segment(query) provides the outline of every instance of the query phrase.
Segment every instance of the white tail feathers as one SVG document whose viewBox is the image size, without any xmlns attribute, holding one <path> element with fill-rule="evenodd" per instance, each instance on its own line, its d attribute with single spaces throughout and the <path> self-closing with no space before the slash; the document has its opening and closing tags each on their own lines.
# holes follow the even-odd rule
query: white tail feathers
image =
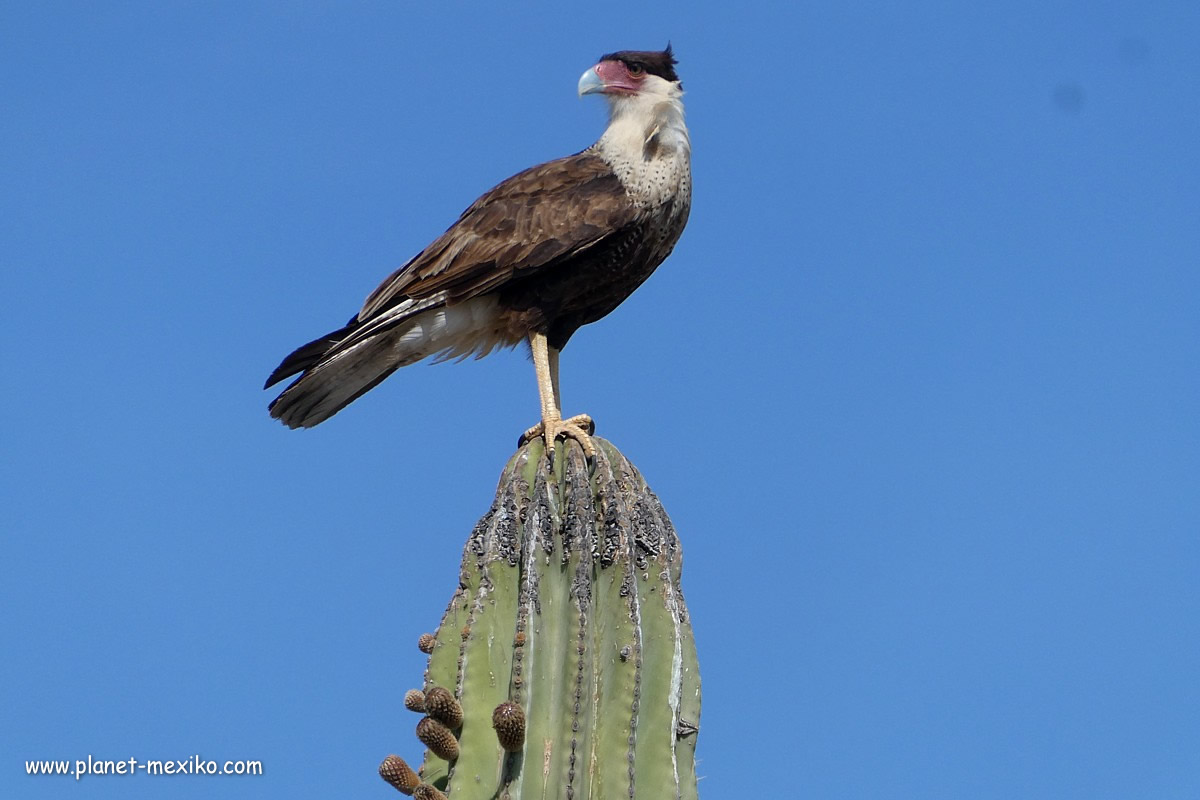
<svg viewBox="0 0 1200 800">
<path fill-rule="evenodd" d="M 518 343 L 500 329 L 498 304 L 494 296 L 483 296 L 449 307 L 441 305 L 441 298 L 405 302 L 373 319 L 330 348 L 317 364 L 308 369 L 271 404 L 271 414 L 292 428 L 313 426 L 327 419 L 399 368 L 435 355 L 439 361 L 470 356 L 482 357 L 498 348 Z"/>
</svg>

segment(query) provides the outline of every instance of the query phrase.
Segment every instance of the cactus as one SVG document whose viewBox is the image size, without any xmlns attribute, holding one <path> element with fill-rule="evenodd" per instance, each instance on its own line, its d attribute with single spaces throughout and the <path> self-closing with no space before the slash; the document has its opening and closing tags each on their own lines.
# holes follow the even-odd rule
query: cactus
<svg viewBox="0 0 1200 800">
<path fill-rule="evenodd" d="M 694 752 L 700 712 L 700 684 L 694 639 L 680 587 L 682 555 L 678 538 L 664 510 L 635 468 L 608 442 L 595 437 L 599 452 L 590 466 L 575 442 L 558 447 L 558 463 L 549 466 L 540 438 L 522 447 L 504 468 L 494 504 L 474 528 L 465 547 L 457 588 L 430 647 L 427 633 L 421 647 L 430 654 L 424 679 L 423 742 L 437 741 L 426 754 L 415 796 L 436 796 L 435 789 L 455 800 L 518 800 L 522 798 L 687 800 L 697 798 Z M 428 729 L 452 731 L 458 747 L 450 747 Z"/>
</svg>

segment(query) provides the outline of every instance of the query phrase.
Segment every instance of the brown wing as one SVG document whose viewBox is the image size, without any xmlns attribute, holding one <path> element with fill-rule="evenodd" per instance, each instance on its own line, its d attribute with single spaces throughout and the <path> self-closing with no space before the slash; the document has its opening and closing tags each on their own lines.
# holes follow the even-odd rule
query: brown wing
<svg viewBox="0 0 1200 800">
<path fill-rule="evenodd" d="M 367 298 L 357 318 L 363 321 L 405 298 L 421 298 L 445 290 L 451 303 L 490 292 L 511 280 L 569 262 L 571 257 L 592 247 L 633 223 L 637 212 L 616 175 L 602 159 L 586 151 L 528 169 L 499 184 L 466 209 L 456 223 L 407 264 L 391 275 Z"/>
</svg>

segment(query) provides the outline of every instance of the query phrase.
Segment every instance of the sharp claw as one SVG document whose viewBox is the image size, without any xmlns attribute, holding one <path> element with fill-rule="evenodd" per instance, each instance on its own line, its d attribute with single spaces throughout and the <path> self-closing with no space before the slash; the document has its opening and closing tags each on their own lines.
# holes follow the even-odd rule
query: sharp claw
<svg viewBox="0 0 1200 800">
<path fill-rule="evenodd" d="M 538 424 L 528 429 L 518 437 L 518 447 L 522 447 L 543 435 L 544 429 L 544 424 Z"/>
</svg>

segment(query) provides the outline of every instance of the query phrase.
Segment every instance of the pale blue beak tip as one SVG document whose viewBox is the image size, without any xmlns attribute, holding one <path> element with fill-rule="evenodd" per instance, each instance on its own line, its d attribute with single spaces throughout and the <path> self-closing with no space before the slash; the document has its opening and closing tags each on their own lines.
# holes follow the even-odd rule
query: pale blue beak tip
<svg viewBox="0 0 1200 800">
<path fill-rule="evenodd" d="M 585 72 L 581 77 L 578 84 L 578 95 L 581 96 L 592 93 L 601 92 L 604 90 L 604 83 L 593 67 Z"/>
</svg>

